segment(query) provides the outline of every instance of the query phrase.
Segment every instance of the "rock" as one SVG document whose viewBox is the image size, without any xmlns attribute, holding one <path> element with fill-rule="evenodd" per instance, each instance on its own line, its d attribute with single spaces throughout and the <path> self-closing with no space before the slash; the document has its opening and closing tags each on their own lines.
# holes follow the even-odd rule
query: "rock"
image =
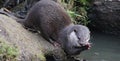
<svg viewBox="0 0 120 61">
<path fill-rule="evenodd" d="M 14 57 L 16 60 L 17 61 L 46 61 L 46 55 L 57 56 L 57 58 L 58 58 L 63 61 L 65 61 L 65 57 L 66 57 L 63 51 L 60 47 L 55 47 L 51 44 L 42 38 L 40 34 L 36 34 L 29 31 L 23 28 L 21 24 L 18 23 L 14 20 L 9 17 L 8 17 L 4 15 L 0 14 L 0 46 L 4 45 L 8 47 L 6 47 L 2 46 L 4 47 L 0 47 L 0 50 L 0 51 L 5 52 L 3 51 L 7 51 L 9 52 L 4 54 L 0 53 L 0 61 L 4 61 L 1 59 L 6 58 L 5 61 L 13 61 L 13 58 L 10 58 L 13 57 L 14 55 Z M 6 55 L 13 55 L 11 56 L 10 57 L 8 56 Z M 3 48 L 3 50 L 1 50 L 1 48 Z M 10 51 L 7 50 L 10 49 Z M 10 53 L 10 54 L 7 53 L 11 52 Z M 1 56 L 2 55 L 4 56 Z"/>
<path fill-rule="evenodd" d="M 94 0 L 90 9 L 88 15 L 91 21 L 89 25 L 92 29 L 100 31 L 107 33 L 116 35 L 120 35 L 120 0 Z"/>
</svg>

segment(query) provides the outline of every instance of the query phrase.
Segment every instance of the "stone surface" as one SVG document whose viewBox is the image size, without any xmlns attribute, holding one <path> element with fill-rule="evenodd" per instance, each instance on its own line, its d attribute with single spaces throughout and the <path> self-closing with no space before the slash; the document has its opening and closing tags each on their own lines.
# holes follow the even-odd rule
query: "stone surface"
<svg viewBox="0 0 120 61">
<path fill-rule="evenodd" d="M 17 57 L 17 61 L 46 61 L 45 56 L 45 55 L 49 54 L 57 56 L 59 59 L 64 60 L 65 56 L 64 53 L 61 48 L 56 47 L 54 46 L 50 43 L 43 39 L 40 34 L 36 34 L 29 31 L 25 29 L 21 26 L 22 25 L 18 23 L 14 20 L 9 17 L 8 17 L 4 15 L 0 14 L 0 39 L 4 39 L 4 42 L 6 42 L 12 45 L 14 45 L 18 48 L 19 52 L 19 55 Z M 0 60 L 1 61 L 1 58 Z"/>
<path fill-rule="evenodd" d="M 91 22 L 89 25 L 92 29 L 100 31 L 107 33 L 116 35 L 120 35 L 120 1 L 118 0 L 94 0 L 92 3 L 91 7 L 88 14 L 89 17 Z"/>
</svg>

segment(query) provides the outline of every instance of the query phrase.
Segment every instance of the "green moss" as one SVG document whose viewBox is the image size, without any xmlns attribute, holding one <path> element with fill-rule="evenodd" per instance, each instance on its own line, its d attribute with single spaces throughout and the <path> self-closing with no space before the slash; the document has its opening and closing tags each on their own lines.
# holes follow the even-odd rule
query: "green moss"
<svg viewBox="0 0 120 61">
<path fill-rule="evenodd" d="M 0 60 L 4 61 L 8 61 L 6 60 L 11 61 L 16 61 L 16 59 L 19 53 L 18 52 L 18 48 L 9 44 L 6 42 L 1 38 L 0 39 Z"/>
<path fill-rule="evenodd" d="M 33 55 L 31 59 L 31 61 L 46 61 L 46 59 L 43 53 L 39 53 L 34 55 Z"/>
<path fill-rule="evenodd" d="M 45 54 L 40 53 L 36 55 L 39 59 L 40 58 L 41 61 L 46 61 L 46 59 L 44 55 Z"/>
</svg>

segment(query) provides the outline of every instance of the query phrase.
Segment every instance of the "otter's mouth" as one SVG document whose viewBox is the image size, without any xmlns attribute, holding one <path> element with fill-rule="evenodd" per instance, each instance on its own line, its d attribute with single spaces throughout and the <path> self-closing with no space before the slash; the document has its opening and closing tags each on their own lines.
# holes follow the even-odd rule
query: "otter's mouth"
<svg viewBox="0 0 120 61">
<path fill-rule="evenodd" d="M 81 53 L 83 51 L 90 49 L 91 45 L 92 44 L 84 44 L 86 45 L 74 46 L 72 47 L 72 51 L 68 51 L 70 52 L 66 51 L 68 55 L 77 55 Z"/>
<path fill-rule="evenodd" d="M 91 44 L 90 43 L 88 44 L 82 45 L 82 44 L 79 46 L 74 46 L 75 49 L 78 49 L 82 51 L 87 50 L 91 48 Z"/>
</svg>

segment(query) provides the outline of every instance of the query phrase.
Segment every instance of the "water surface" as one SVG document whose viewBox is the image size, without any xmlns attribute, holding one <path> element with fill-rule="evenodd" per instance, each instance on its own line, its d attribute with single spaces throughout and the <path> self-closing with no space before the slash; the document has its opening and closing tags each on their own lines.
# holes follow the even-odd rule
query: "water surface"
<svg viewBox="0 0 120 61">
<path fill-rule="evenodd" d="M 86 59 L 86 61 L 120 61 L 120 38 L 115 37 L 117 36 L 102 34 L 104 33 L 93 33 L 91 39 L 92 44 L 93 42 L 92 47 L 90 50 L 85 51 L 81 53 L 80 57 Z"/>
</svg>

